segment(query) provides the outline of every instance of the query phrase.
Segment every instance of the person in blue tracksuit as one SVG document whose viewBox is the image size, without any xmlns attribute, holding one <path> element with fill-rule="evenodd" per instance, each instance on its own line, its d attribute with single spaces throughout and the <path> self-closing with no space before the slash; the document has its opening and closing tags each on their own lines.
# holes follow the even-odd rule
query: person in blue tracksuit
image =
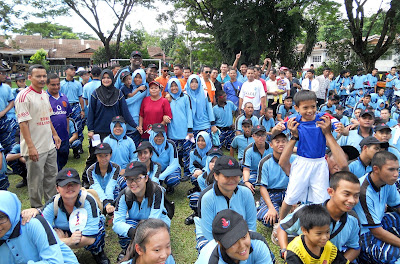
<svg viewBox="0 0 400 264">
<path fill-rule="evenodd" d="M 185 224 L 190 225 L 194 223 L 194 218 L 198 215 L 197 211 L 198 207 L 198 201 L 202 191 L 209 185 L 213 183 L 213 169 L 217 158 L 223 155 L 223 152 L 217 147 L 212 147 L 207 153 L 205 165 L 202 169 L 200 174 L 197 178 L 198 187 L 196 189 L 192 190 L 190 195 L 188 196 L 189 200 L 189 206 L 194 212 L 185 219 Z"/>
<path fill-rule="evenodd" d="M 121 169 L 121 174 L 123 174 L 123 171 L 127 165 L 129 163 L 137 160 L 137 155 L 133 152 L 135 152 L 136 148 L 135 144 L 131 138 L 126 135 L 127 130 L 124 118 L 121 116 L 116 116 L 115 118 L 114 116 L 110 125 L 111 134 L 104 139 L 102 143 L 108 143 L 112 150 L 111 162 L 118 164 Z"/>
<path fill-rule="evenodd" d="M 386 82 L 385 95 L 387 98 L 390 106 L 392 104 L 394 89 L 393 89 L 395 82 L 395 80 L 399 78 L 399 76 L 397 72 L 396 71 L 396 67 L 391 67 L 391 69 L 388 75 L 386 75 Z"/>
<path fill-rule="evenodd" d="M 254 193 L 254 186 L 257 180 L 257 173 L 258 167 L 260 160 L 272 152 L 266 140 L 266 131 L 264 127 L 259 125 L 253 127 L 252 132 L 252 136 L 255 142 L 248 146 L 245 150 L 243 156 L 243 181 L 246 186 Z"/>
<path fill-rule="evenodd" d="M 377 76 L 378 70 L 377 68 L 374 68 L 371 73 L 370 73 L 366 75 L 366 79 L 364 85 L 365 83 L 365 93 L 367 94 L 374 93 L 376 90 L 376 88 L 378 80 Z"/>
<path fill-rule="evenodd" d="M 370 136 L 363 139 L 360 143 L 361 152 L 359 157 L 353 161 L 349 165 L 349 171 L 351 172 L 359 178 L 372 171 L 372 167 L 370 165 L 373 157 L 376 153 L 389 147 L 389 144 L 386 142 L 381 142 L 373 136 Z"/>
<path fill-rule="evenodd" d="M 293 97 L 289 96 L 284 99 L 284 104 L 279 105 L 277 108 L 277 112 L 276 121 L 282 121 L 287 117 L 297 113 L 293 105 Z M 260 123 L 262 125 L 266 127 L 267 128 L 264 124 Z"/>
<path fill-rule="evenodd" d="M 234 157 L 234 152 L 236 148 L 238 152 L 238 153 L 237 157 L 239 161 L 240 164 L 242 164 L 243 154 L 244 156 L 244 151 L 250 144 L 254 143 L 254 139 L 251 134 L 252 128 L 252 120 L 247 118 L 242 121 L 242 128 L 243 134 L 236 135 L 232 142 L 230 152 L 230 156 Z M 267 114 L 268 112 L 270 110 L 267 110 Z"/>
<path fill-rule="evenodd" d="M 1 227 L 0 236 L 0 245 L 1 263 L 39 263 L 58 264 L 65 263 L 72 264 L 79 263 L 72 250 L 64 243 L 59 239 L 56 233 L 45 219 L 40 215 L 27 221 L 21 218 L 21 203 L 16 195 L 7 191 L 0 191 L 0 223 Z"/>
<path fill-rule="evenodd" d="M 137 154 L 139 161 L 145 164 L 147 168 L 147 174 L 151 180 L 160 185 L 159 176 L 161 172 L 161 166 L 159 163 L 152 161 L 152 156 L 155 155 L 154 152 L 154 148 L 151 144 L 151 143 L 147 141 L 142 141 L 138 146 L 138 147 L 135 152 Z"/>
<path fill-rule="evenodd" d="M 235 131 L 233 127 L 233 117 L 236 113 L 237 107 L 233 102 L 227 101 L 227 97 L 226 93 L 222 90 L 218 90 L 215 95 L 217 100 L 217 104 L 213 108 L 216 125 L 221 132 L 220 137 L 221 147 L 225 147 L 228 151 L 230 148 L 230 146 L 234 136 L 235 136 Z"/>
<path fill-rule="evenodd" d="M 239 185 L 240 179 L 242 175 L 239 164 L 236 159 L 229 156 L 222 156 L 216 160 L 214 168 L 214 177 L 215 181 L 213 185 L 208 186 L 202 193 L 199 199 L 198 209 L 201 231 L 205 239 L 209 241 L 213 239 L 212 232 L 212 223 L 214 218 L 218 212 L 224 209 L 231 209 L 242 215 L 246 221 L 250 230 L 255 231 L 256 229 L 256 209 L 253 195 L 247 187 Z"/>
<path fill-rule="evenodd" d="M 183 163 L 184 173 L 181 179 L 184 181 L 189 179 L 188 177 L 190 173 L 189 166 L 189 158 L 190 152 L 192 148 L 192 143 L 189 139 L 194 137 L 193 132 L 193 119 L 191 103 L 188 95 L 182 92 L 181 82 L 177 78 L 173 78 L 168 81 L 167 88 L 170 95 L 170 104 L 172 115 L 173 117 L 168 125 L 168 138 L 172 140 L 175 144 L 177 149 L 179 158 Z"/>
<path fill-rule="evenodd" d="M 279 165 L 279 159 L 288 141 L 287 136 L 283 133 L 279 133 L 272 137 L 270 145 L 274 152 L 261 159 L 259 163 L 257 176 L 258 176 L 256 185 L 260 185 L 260 192 L 261 196 L 260 201 L 260 205 L 257 209 L 257 219 L 262 222 L 265 226 L 270 227 L 277 223 L 279 216 L 279 209 L 282 203 L 288 184 L 289 178 Z M 292 155 L 289 162 L 293 162 L 296 156 Z"/>
<path fill-rule="evenodd" d="M 128 186 L 122 191 L 120 193 L 116 201 L 116 205 L 113 222 L 113 230 L 119 237 L 119 242 L 122 250 L 117 260 L 121 260 L 134 233 L 136 227 L 140 220 L 155 218 L 163 220 L 169 227 L 171 222 L 167 214 L 167 211 L 164 206 L 164 191 L 160 186 L 149 179 L 146 166 L 140 162 L 136 161 L 129 164 L 126 169 L 124 176 Z"/>
<path fill-rule="evenodd" d="M 175 261 L 171 253 L 171 244 L 169 230 L 168 226 L 163 221 L 153 218 L 148 219 L 140 222 L 135 230 L 132 240 L 127 250 L 127 253 L 120 264 L 133 264 L 137 263 L 148 264 L 155 264 L 159 263 L 170 264 L 175 264 Z M 155 250 L 148 250 L 153 249 Z"/>
<path fill-rule="evenodd" d="M 364 84 L 366 80 L 366 75 L 363 75 L 363 70 L 364 69 L 360 68 L 358 69 L 357 70 L 357 74 L 353 76 L 352 82 L 353 86 L 354 89 L 357 90 L 364 89 Z"/>
<path fill-rule="evenodd" d="M 139 117 L 140 107 L 142 102 L 145 97 L 149 95 L 148 85 L 146 82 L 146 75 L 143 69 L 138 69 L 133 72 L 132 77 L 132 90 L 128 91 L 124 90 L 125 92 L 129 92 L 130 96 L 126 97 L 126 102 L 130 113 L 132 117 L 136 124 L 139 124 Z M 141 139 L 141 135 L 136 128 L 128 124 L 127 127 L 127 135 L 134 141 L 136 146 L 140 143 Z"/>
<path fill-rule="evenodd" d="M 328 109 L 331 113 L 332 114 L 336 114 L 336 103 L 337 105 L 340 99 L 338 95 L 330 95 L 332 96 L 328 97 L 328 102 L 326 103 L 321 105 L 319 109 L 319 112 L 326 112 Z"/>
<path fill-rule="evenodd" d="M 95 154 L 97 158 L 97 162 L 92 165 L 88 169 L 87 174 L 89 179 L 90 189 L 95 190 L 103 204 L 103 210 L 104 214 L 112 214 L 115 209 L 114 205 L 115 195 L 119 189 L 117 186 L 117 179 L 120 173 L 120 167 L 117 163 L 111 162 L 112 155 L 114 155 L 112 149 L 108 143 L 102 143 L 97 145 L 95 150 Z"/>
<path fill-rule="evenodd" d="M 81 190 L 81 185 L 79 173 L 74 168 L 64 168 L 56 175 L 56 187 L 58 194 L 47 202 L 42 212 L 43 216 L 50 224 L 56 232 L 61 241 L 62 241 L 72 249 L 81 248 L 83 247 L 87 250 L 91 252 L 97 264 L 108 264 L 110 263 L 104 251 L 105 241 L 105 219 L 100 210 L 95 199 L 90 194 L 85 191 Z M 72 233 L 70 232 L 69 223 L 69 217 L 74 210 L 81 208 L 87 211 L 87 222 L 83 230 L 78 230 Z M 35 208 L 25 210 L 27 215 L 35 216 L 41 212 Z"/>
<path fill-rule="evenodd" d="M 390 114 L 389 109 L 385 108 L 380 111 L 380 118 L 379 122 L 383 122 L 384 123 L 388 126 L 391 127 L 395 127 L 393 126 L 397 125 L 397 120 L 392 118 L 390 118 Z"/>
<path fill-rule="evenodd" d="M 241 130 L 242 126 L 242 121 L 247 118 L 248 119 L 252 120 L 252 125 L 255 126 L 259 124 L 259 120 L 256 115 L 255 117 L 253 114 L 254 112 L 253 104 L 251 102 L 247 102 L 244 106 L 244 113 L 239 115 L 236 119 L 235 122 L 236 135 L 237 135 L 244 132 Z"/>
<path fill-rule="evenodd" d="M 375 110 L 374 114 L 376 118 L 379 118 L 381 116 L 381 112 L 384 108 L 385 110 L 385 102 L 381 99 L 379 99 L 377 103 L 377 107 L 373 109 L 375 109 Z"/>
<path fill-rule="evenodd" d="M 201 131 L 209 131 L 210 127 L 213 133 L 217 133 L 217 128 L 215 125 L 215 120 L 210 99 L 206 92 L 203 88 L 201 84 L 200 77 L 194 74 L 189 77 L 187 82 L 185 86 L 185 90 L 189 97 L 191 102 L 192 108 L 193 130 L 195 137 Z"/>
<path fill-rule="evenodd" d="M 348 97 L 351 84 L 350 71 L 348 70 L 343 70 L 339 73 L 341 74 L 335 79 L 335 86 L 337 95 L 341 96 L 340 97 L 340 101 L 343 105 L 345 102 L 347 97 Z"/>
<path fill-rule="evenodd" d="M 4 150 L 4 149 L 0 143 L 0 190 L 7 190 L 10 184 L 9 183 L 8 177 L 6 173 L 7 169 L 6 153 L 5 155 Z"/>
<path fill-rule="evenodd" d="M 378 87 L 377 89 L 377 93 L 373 93 L 369 95 L 371 95 L 371 100 L 370 104 L 375 110 L 379 105 L 378 100 L 380 100 L 380 99 L 384 102 L 384 106 L 386 106 L 387 101 L 388 101 L 386 96 L 384 95 L 385 91 L 386 90 L 382 87 Z"/>
<path fill-rule="evenodd" d="M 154 152 L 152 158 L 152 162 L 158 162 L 161 166 L 161 173 L 159 176 L 159 180 L 164 182 L 167 187 L 167 193 L 174 193 L 174 187 L 180 183 L 181 173 L 181 169 L 179 165 L 178 156 L 175 145 L 172 141 L 167 139 L 165 128 L 164 124 L 153 124 L 152 129 L 150 133 L 149 141 L 154 148 Z"/>
<path fill-rule="evenodd" d="M 344 105 L 345 108 L 344 115 L 349 116 L 351 116 L 353 112 L 355 106 L 359 101 L 359 97 L 361 96 L 362 98 L 363 94 L 363 90 L 362 89 L 358 90 L 353 90 L 347 98 Z"/>
<path fill-rule="evenodd" d="M 212 223 L 212 232 L 214 239 L 207 244 L 201 251 L 196 263 L 197 264 L 202 264 L 206 263 L 213 264 L 236 263 L 259 264 L 271 264 L 275 262 L 275 258 L 273 254 L 270 250 L 267 242 L 264 237 L 260 234 L 249 230 L 248 225 L 241 215 L 234 211 L 229 209 L 226 209 L 219 212 L 214 219 Z"/>
</svg>

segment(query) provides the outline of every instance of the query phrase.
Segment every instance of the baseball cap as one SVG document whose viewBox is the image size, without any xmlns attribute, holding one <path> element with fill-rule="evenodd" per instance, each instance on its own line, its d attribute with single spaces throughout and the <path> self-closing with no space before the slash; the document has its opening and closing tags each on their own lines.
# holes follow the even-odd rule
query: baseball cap
<svg viewBox="0 0 400 264">
<path fill-rule="evenodd" d="M 98 145 L 95 148 L 94 154 L 96 155 L 97 154 L 108 154 L 112 153 L 112 149 L 108 143 L 102 143 Z"/>
<path fill-rule="evenodd" d="M 26 78 L 24 74 L 22 73 L 17 73 L 19 74 L 15 75 L 15 81 L 22 80 L 26 80 Z"/>
<path fill-rule="evenodd" d="M 230 209 L 225 209 L 217 213 L 212 223 L 212 233 L 215 240 L 220 242 L 223 247 L 227 249 L 231 247 L 240 239 L 245 236 L 248 232 L 248 227 L 247 223 L 240 214 Z"/>
<path fill-rule="evenodd" d="M 158 86 L 159 87 L 162 85 L 158 82 L 156 81 L 152 81 L 149 83 L 149 87 L 154 84 Z"/>
<path fill-rule="evenodd" d="M 156 133 L 165 132 L 165 126 L 163 124 L 157 123 L 152 125 L 152 130 Z"/>
<path fill-rule="evenodd" d="M 149 64 L 147 68 L 151 68 L 158 69 L 158 67 L 154 64 Z"/>
<path fill-rule="evenodd" d="M 363 110 L 361 111 L 359 116 L 362 117 L 364 115 L 369 115 L 373 118 L 375 118 L 374 112 L 368 109 Z"/>
<path fill-rule="evenodd" d="M 279 136 L 285 136 L 283 137 L 287 138 L 287 135 L 285 133 L 281 132 L 281 133 L 276 134 L 272 134 L 270 137 L 271 142 L 273 139 L 274 139 Z"/>
<path fill-rule="evenodd" d="M 126 123 L 124 118 L 121 116 L 116 116 L 114 117 L 113 117 L 111 122 L 113 122 Z"/>
<path fill-rule="evenodd" d="M 234 158 L 230 156 L 222 155 L 222 156 L 218 158 L 215 164 L 214 169 L 214 170 L 218 171 L 227 177 L 234 176 L 242 176 L 242 172 L 239 165 L 238 161 Z"/>
<path fill-rule="evenodd" d="M 64 70 L 73 69 L 77 70 L 77 67 L 73 65 L 68 65 L 64 68 L 66 69 Z"/>
<path fill-rule="evenodd" d="M 242 125 L 247 124 L 253 125 L 252 124 L 252 120 L 248 118 L 246 118 L 242 121 Z"/>
<path fill-rule="evenodd" d="M 136 161 L 129 163 L 126 167 L 125 172 L 123 175 L 124 177 L 128 177 L 137 176 L 141 174 L 143 175 L 147 175 L 147 169 L 145 164 L 141 162 L 137 161 Z"/>
<path fill-rule="evenodd" d="M 252 134 L 254 134 L 261 131 L 262 132 L 266 132 L 266 128 L 265 127 L 261 125 L 256 125 L 258 126 L 254 126 L 252 129 Z"/>
<path fill-rule="evenodd" d="M 130 72 L 129 71 L 125 71 L 120 74 L 120 78 L 123 82 L 123 80 L 126 76 L 130 75 Z"/>
<path fill-rule="evenodd" d="M 380 131 L 386 129 L 390 130 L 391 132 L 391 128 L 386 124 L 382 122 L 377 122 L 374 128 L 374 131 Z"/>
<path fill-rule="evenodd" d="M 339 101 L 340 99 L 341 98 L 337 95 L 333 95 L 329 96 L 328 100 L 335 100 Z"/>
<path fill-rule="evenodd" d="M 66 185 L 71 182 L 81 184 L 79 173 L 73 168 L 64 168 L 60 171 L 59 171 L 56 177 L 56 182 L 57 186 L 61 186 L 62 187 Z"/>
<path fill-rule="evenodd" d="M 143 150 L 148 149 L 152 149 L 154 152 L 154 148 L 149 141 L 142 141 L 138 146 L 134 152 L 135 153 L 136 153 Z"/>
<path fill-rule="evenodd" d="M 131 58 L 135 56 L 139 56 L 142 57 L 142 53 L 139 51 L 133 51 L 130 56 Z"/>
<path fill-rule="evenodd" d="M 91 73 L 94 77 L 99 77 L 102 71 L 103 70 L 99 67 L 96 66 L 92 68 Z"/>
<path fill-rule="evenodd" d="M 223 154 L 222 150 L 217 147 L 212 147 L 207 153 L 207 155 L 217 155 L 222 156 Z"/>
<path fill-rule="evenodd" d="M 347 154 L 349 162 L 350 161 L 356 159 L 359 155 L 359 151 L 354 147 L 349 145 L 344 145 L 346 146 L 341 146 L 341 147 L 345 154 Z M 327 148 L 326 153 L 327 154 L 331 152 L 331 149 L 329 148 Z"/>
<path fill-rule="evenodd" d="M 364 138 L 359 144 L 362 149 L 364 145 L 365 146 L 366 146 L 374 144 L 379 144 L 381 148 L 385 148 L 385 149 L 389 147 L 389 143 L 387 142 L 382 142 L 377 139 L 376 138 L 372 136 L 367 136 L 369 137 Z"/>
<path fill-rule="evenodd" d="M 286 67 L 282 66 L 281 68 L 280 66 L 280 71 L 287 71 L 289 69 Z"/>
</svg>

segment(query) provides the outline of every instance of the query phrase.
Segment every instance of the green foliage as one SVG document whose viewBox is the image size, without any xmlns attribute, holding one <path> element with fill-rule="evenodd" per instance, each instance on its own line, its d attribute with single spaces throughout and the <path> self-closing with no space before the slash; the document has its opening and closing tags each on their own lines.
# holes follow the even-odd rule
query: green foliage
<svg viewBox="0 0 400 264">
<path fill-rule="evenodd" d="M 137 50 L 141 52 L 144 59 L 150 58 L 146 48 L 144 48 L 138 45 L 134 42 L 128 41 L 123 41 L 125 42 L 121 42 L 120 46 L 119 51 L 116 56 L 116 58 L 129 59 L 132 51 Z M 94 53 L 92 57 L 94 64 L 98 64 L 108 62 L 109 60 L 107 57 L 105 48 L 101 47 Z M 111 44 L 110 47 L 110 52 L 115 55 L 116 49 L 116 44 Z M 122 66 L 130 65 L 130 61 L 121 61 L 118 63 Z"/>
<path fill-rule="evenodd" d="M 29 61 L 27 62 L 30 64 L 40 64 L 47 68 L 48 68 L 48 61 L 46 59 L 47 53 L 43 48 L 39 50 L 33 55 L 31 56 Z"/>
<path fill-rule="evenodd" d="M 40 34 L 44 38 L 49 38 L 56 39 L 60 38 L 67 39 L 79 39 L 81 36 L 83 39 L 94 38 L 86 33 L 74 33 L 71 27 L 60 25 L 56 23 L 52 23 L 48 21 L 39 23 L 29 22 L 24 25 L 19 29 L 14 30 L 15 33 L 26 35 Z"/>
</svg>

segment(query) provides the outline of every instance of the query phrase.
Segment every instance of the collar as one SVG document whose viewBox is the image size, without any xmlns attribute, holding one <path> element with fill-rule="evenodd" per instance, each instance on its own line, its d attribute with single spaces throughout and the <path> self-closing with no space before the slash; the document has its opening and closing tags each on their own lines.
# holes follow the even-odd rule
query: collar
<svg viewBox="0 0 400 264">
<path fill-rule="evenodd" d="M 373 173 L 372 172 L 368 173 L 367 179 L 371 186 L 374 190 L 376 192 L 380 192 L 381 188 L 386 185 L 384 185 L 380 187 L 376 186 L 371 177 L 371 173 Z"/>
<path fill-rule="evenodd" d="M 95 172 L 97 175 L 101 175 L 99 163 L 97 161 L 95 167 Z M 112 167 L 111 162 L 109 162 L 107 170 L 107 173 L 110 173 L 112 171 Z"/>
<path fill-rule="evenodd" d="M 356 158 L 358 159 L 360 163 L 364 166 L 365 169 L 368 165 L 367 165 L 362 161 L 360 157 Z"/>
<path fill-rule="evenodd" d="M 200 158 L 201 160 L 202 158 L 198 152 L 197 149 L 194 149 L 194 155 Z"/>
<path fill-rule="evenodd" d="M 258 152 L 262 158 L 262 155 L 256 146 L 255 141 L 253 144 L 253 150 L 254 152 Z M 267 142 L 265 142 L 265 151 L 269 149 L 269 144 L 268 146 Z"/>
<path fill-rule="evenodd" d="M 41 89 L 41 92 L 39 92 L 32 88 L 34 87 L 30 86 L 27 88 L 29 89 L 35 92 L 35 93 L 42 94 L 43 89 L 42 91 Z"/>
<path fill-rule="evenodd" d="M 228 198 L 222 194 L 222 193 L 218 187 L 217 181 L 215 181 L 214 186 L 213 186 L 215 194 L 218 196 L 222 196 L 226 198 L 226 199 L 230 199 Z M 238 190 L 238 186 L 237 186 L 234 191 L 234 193 L 237 193 Z"/>
<path fill-rule="evenodd" d="M 360 126 L 357 130 L 357 134 L 361 136 L 362 137 L 360 129 Z M 373 128 L 371 128 L 369 134 L 371 137 L 373 134 Z"/>
<path fill-rule="evenodd" d="M 51 97 L 57 100 L 61 98 L 62 97 L 62 93 L 60 92 L 58 93 L 59 97 L 57 98 L 52 95 L 47 91 L 47 92 L 49 96 L 50 97 Z"/>
<path fill-rule="evenodd" d="M 70 81 L 65 78 L 65 80 L 64 78 L 65 82 L 74 82 L 75 81 L 74 78 Z"/>
<path fill-rule="evenodd" d="M 0 240 L 0 246 L 8 240 L 11 239 L 18 237 L 21 233 L 20 231 L 21 229 L 20 224 L 21 226 L 21 222 L 19 221 L 16 226 L 15 226 L 13 231 L 9 237 L 10 238 L 8 238 L 4 240 Z"/>
<path fill-rule="evenodd" d="M 221 252 L 219 243 L 218 245 L 218 249 L 219 257 L 222 258 L 223 261 L 228 264 L 236 264 L 227 254 L 226 252 Z M 249 254 L 251 254 L 253 251 L 252 245 L 250 245 L 250 250 Z"/>
<path fill-rule="evenodd" d="M 112 133 L 110 136 L 111 139 L 114 139 L 118 141 L 117 137 L 116 139 L 115 137 Z M 126 134 L 122 139 L 127 139 L 127 138 Z"/>
<path fill-rule="evenodd" d="M 339 222 L 343 223 L 342 224 L 347 222 L 348 213 L 346 212 L 342 214 L 339 220 Z M 332 231 L 334 229 L 336 222 L 331 216 L 330 219 L 330 220 L 333 225 Z M 326 200 L 323 204 L 324 207 L 327 208 L 327 202 L 331 199 L 327 199 L 329 200 Z"/>
<path fill-rule="evenodd" d="M 274 153 L 271 154 L 274 161 L 278 164 L 279 164 L 279 159 L 275 158 L 276 157 L 272 154 Z"/>
<path fill-rule="evenodd" d="M 307 246 L 305 242 L 304 235 L 301 235 L 301 237 L 302 243 L 307 252 L 311 257 L 316 259 L 320 259 L 321 254 L 322 255 L 324 248 L 323 246 L 321 249 L 320 256 L 318 256 L 312 253 L 310 249 Z"/>
</svg>

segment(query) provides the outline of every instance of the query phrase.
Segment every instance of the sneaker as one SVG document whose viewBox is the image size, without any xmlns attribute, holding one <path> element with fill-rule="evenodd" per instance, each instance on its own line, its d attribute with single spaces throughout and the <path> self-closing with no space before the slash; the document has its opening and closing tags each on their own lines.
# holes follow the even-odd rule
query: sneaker
<svg viewBox="0 0 400 264">
<path fill-rule="evenodd" d="M 190 225 L 194 224 L 194 221 L 195 213 L 194 213 L 190 215 L 185 219 L 185 222 L 184 220 L 185 225 Z"/>
<path fill-rule="evenodd" d="M 273 227 L 273 229 L 271 235 L 271 240 L 275 245 L 279 246 L 277 235 L 277 229 L 279 225 L 279 223 L 275 223 Z"/>
<path fill-rule="evenodd" d="M 173 194 L 175 190 L 174 191 L 174 187 L 167 186 L 166 191 L 167 194 Z"/>
<path fill-rule="evenodd" d="M 104 251 L 104 250 L 97 254 L 93 254 L 92 252 L 92 255 L 95 260 L 97 264 L 109 264 L 111 263 L 109 259 L 107 257 Z"/>
<path fill-rule="evenodd" d="M 27 180 L 26 179 L 22 179 L 17 185 L 16 183 L 16 188 L 22 188 L 26 186 L 27 186 Z"/>
<path fill-rule="evenodd" d="M 118 254 L 117 261 L 118 262 L 119 262 L 123 259 L 126 254 L 126 249 L 122 249 L 122 251 Z"/>
<path fill-rule="evenodd" d="M 79 153 L 75 153 L 74 156 L 75 159 L 80 159 L 80 154 Z"/>
<path fill-rule="evenodd" d="M 185 182 L 189 180 L 190 178 L 191 177 L 187 175 L 183 175 L 183 177 L 182 175 L 180 181 L 183 182 Z"/>
<path fill-rule="evenodd" d="M 78 149 L 78 154 L 83 154 L 84 152 L 82 148 Z"/>
</svg>

